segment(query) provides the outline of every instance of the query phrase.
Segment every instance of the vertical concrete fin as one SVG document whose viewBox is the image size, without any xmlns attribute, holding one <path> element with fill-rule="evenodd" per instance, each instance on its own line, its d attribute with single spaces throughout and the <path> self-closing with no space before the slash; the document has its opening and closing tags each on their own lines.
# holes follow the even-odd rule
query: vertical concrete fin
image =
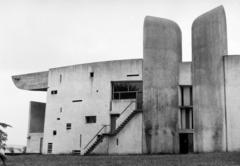
<svg viewBox="0 0 240 166">
<path fill-rule="evenodd" d="M 220 6 L 200 16 L 193 22 L 192 29 L 192 70 L 193 74 L 192 78 L 193 86 L 193 97 L 194 119 L 194 125 L 195 131 L 194 135 L 195 145 L 195 151 L 201 152 L 212 151 L 220 151 L 225 150 L 226 146 L 225 123 L 225 119 L 224 82 L 223 56 L 227 54 L 227 39 L 226 18 L 224 8 Z"/>
<path fill-rule="evenodd" d="M 181 36 L 181 31 L 179 27 L 175 22 L 165 19 L 155 17 L 147 16 L 144 21 L 144 31 L 143 52 L 144 56 L 143 67 L 143 129 L 143 153 L 173 153 L 178 151 L 178 135 L 176 131 L 177 130 L 178 112 L 178 87 L 179 67 L 182 55 Z"/>
<path fill-rule="evenodd" d="M 29 115 L 30 113 L 29 120 L 29 131 L 27 132 L 32 133 L 43 133 L 44 129 L 45 114 L 46 104 L 46 103 L 39 102 L 33 101 L 30 102 L 30 106 Z"/>
</svg>

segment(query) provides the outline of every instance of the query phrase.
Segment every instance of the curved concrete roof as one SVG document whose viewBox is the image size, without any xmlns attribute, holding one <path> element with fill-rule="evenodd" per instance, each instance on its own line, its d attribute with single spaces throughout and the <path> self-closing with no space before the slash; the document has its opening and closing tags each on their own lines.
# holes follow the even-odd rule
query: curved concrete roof
<svg viewBox="0 0 240 166">
<path fill-rule="evenodd" d="M 46 91 L 48 87 L 48 71 L 44 71 L 44 72 L 31 73 L 27 74 L 19 75 L 12 76 L 12 79 L 16 87 L 18 87 L 20 89 L 35 91 Z"/>
</svg>

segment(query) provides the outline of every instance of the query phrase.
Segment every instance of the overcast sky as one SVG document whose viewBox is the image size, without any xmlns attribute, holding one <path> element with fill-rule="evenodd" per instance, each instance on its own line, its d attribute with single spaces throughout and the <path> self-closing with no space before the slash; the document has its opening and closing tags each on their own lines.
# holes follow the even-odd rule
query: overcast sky
<svg viewBox="0 0 240 166">
<path fill-rule="evenodd" d="M 7 130 L 9 135 L 8 144 L 12 144 L 25 145 L 28 126 L 29 104 L 29 100 L 40 101 L 46 101 L 46 92 L 33 92 L 17 89 L 14 85 L 11 79 L 11 75 L 28 73 L 47 70 L 50 68 L 96 61 L 138 58 L 142 58 L 143 19 L 147 15 L 155 16 L 173 20 L 178 23 L 182 31 L 183 53 L 183 61 L 191 61 L 191 25 L 194 19 L 205 12 L 220 5 L 225 7 L 227 17 L 228 41 L 229 54 L 240 54 L 240 47 L 239 43 L 240 35 L 240 0 L 31 0 L 27 1 L 21 0 L 0 0 L 0 74 L 1 78 L 0 95 L 0 121 L 10 123 L 14 127 Z"/>
</svg>

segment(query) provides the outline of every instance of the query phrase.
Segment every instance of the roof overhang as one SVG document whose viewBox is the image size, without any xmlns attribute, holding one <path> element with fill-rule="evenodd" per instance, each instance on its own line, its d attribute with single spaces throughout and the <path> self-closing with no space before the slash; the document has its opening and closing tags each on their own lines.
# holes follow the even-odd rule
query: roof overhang
<svg viewBox="0 0 240 166">
<path fill-rule="evenodd" d="M 27 74 L 19 75 L 12 76 L 12 79 L 16 87 L 18 87 L 20 89 L 34 91 L 47 91 L 48 85 L 48 71 L 44 71 L 44 72 L 31 73 Z"/>
</svg>

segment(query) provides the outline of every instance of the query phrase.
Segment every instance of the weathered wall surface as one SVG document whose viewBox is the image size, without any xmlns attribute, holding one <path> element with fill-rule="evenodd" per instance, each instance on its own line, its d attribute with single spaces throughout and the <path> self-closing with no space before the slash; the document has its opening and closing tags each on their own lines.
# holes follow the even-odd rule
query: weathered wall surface
<svg viewBox="0 0 240 166">
<path fill-rule="evenodd" d="M 26 90 L 41 91 L 45 91 L 47 90 L 48 82 L 48 71 L 43 71 L 45 72 L 29 73 L 31 74 L 18 75 L 12 76 L 12 79 L 14 83 L 18 88 Z"/>
<path fill-rule="evenodd" d="M 193 58 L 192 67 L 192 72 L 193 77 L 192 81 L 193 85 L 193 98 L 194 120 L 194 145 L 195 143 L 194 151 L 199 152 L 221 151 L 225 150 L 226 141 L 225 140 L 225 112 L 224 89 L 223 55 L 227 55 L 227 42 L 226 21 L 225 12 L 222 6 L 221 6 L 206 13 L 197 18 L 194 22 L 192 26 L 192 60 Z"/>
<path fill-rule="evenodd" d="M 168 20 L 149 16 L 145 18 L 144 25 L 144 37 L 143 52 L 144 56 L 143 67 L 143 119 L 144 123 L 143 132 L 143 145 L 144 153 L 174 153 L 178 151 L 178 135 L 176 131 L 178 122 L 178 92 L 179 70 L 179 65 L 181 61 L 181 31 L 177 24 Z"/>
<path fill-rule="evenodd" d="M 240 110 L 240 94 L 240 58 L 239 54 L 234 56 L 226 56 L 224 57 L 225 65 L 225 77 L 226 91 L 226 95 L 227 123 L 227 133 L 228 151 L 240 151 Z"/>
<path fill-rule="evenodd" d="M 27 149 L 26 152 L 29 153 L 40 153 L 40 152 L 41 146 L 40 148 L 41 143 L 39 142 L 41 142 L 41 138 L 43 138 L 43 133 L 28 133 L 27 145 Z"/>
<path fill-rule="evenodd" d="M 104 138 L 101 143 L 99 143 L 91 153 L 92 154 L 108 154 L 109 144 L 109 137 L 104 137 Z"/>
<path fill-rule="evenodd" d="M 43 152 L 47 153 L 47 143 L 53 143 L 53 153 L 69 153 L 73 150 L 79 150 L 84 151 L 83 149 L 85 146 L 94 136 L 103 125 L 110 125 L 111 83 L 111 81 L 136 80 L 142 80 L 142 59 L 135 59 L 133 60 L 125 60 L 93 63 L 50 69 L 49 74 L 49 81 L 48 79 L 49 87 L 47 93 L 47 101 L 45 125 L 44 136 Z M 96 123 L 86 123 L 85 116 L 96 116 Z M 66 123 L 71 123 L 72 125 L 71 130 L 66 130 Z M 132 77 L 128 77 L 129 74 L 139 74 L 139 76 Z M 51 94 L 51 90 L 57 90 L 57 94 Z M 53 130 L 57 130 L 57 135 L 53 136 Z M 94 77 L 90 77 L 90 72 L 94 72 Z M 73 100 L 82 100 L 78 102 L 73 102 Z M 58 121 L 57 118 L 61 118 Z M 81 140 L 79 139 L 81 134 Z"/>
</svg>

